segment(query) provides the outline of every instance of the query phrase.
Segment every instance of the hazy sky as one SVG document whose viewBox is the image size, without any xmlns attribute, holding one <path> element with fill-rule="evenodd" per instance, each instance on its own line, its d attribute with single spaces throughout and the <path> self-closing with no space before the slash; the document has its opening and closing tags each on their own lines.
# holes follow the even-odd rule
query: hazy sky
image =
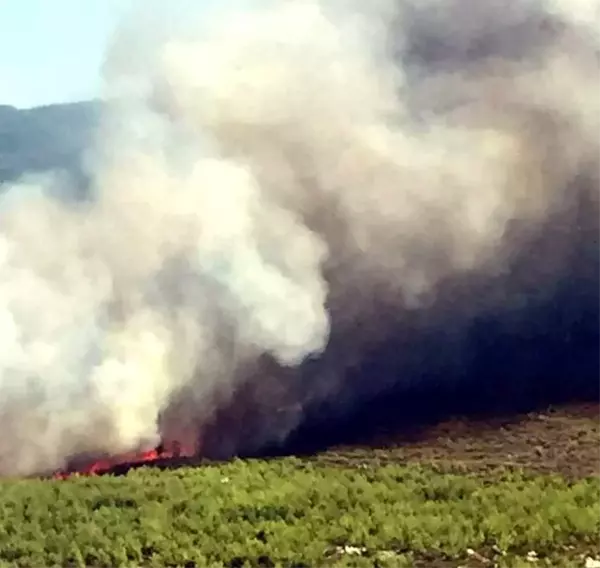
<svg viewBox="0 0 600 568">
<path fill-rule="evenodd" d="M 57 102 L 87 99 L 97 95 L 99 84 L 99 72 L 106 43 L 120 16 L 130 5 L 129 0 L 0 0 L 0 104 L 8 104 L 20 107 L 28 107 Z"/>
</svg>

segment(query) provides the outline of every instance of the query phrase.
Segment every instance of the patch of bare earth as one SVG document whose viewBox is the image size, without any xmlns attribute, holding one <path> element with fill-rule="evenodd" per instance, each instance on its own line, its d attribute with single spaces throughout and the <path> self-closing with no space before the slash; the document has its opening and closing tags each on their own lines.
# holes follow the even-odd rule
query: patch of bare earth
<svg viewBox="0 0 600 568">
<path fill-rule="evenodd" d="M 600 406 L 597 402 L 552 408 L 518 416 L 480 420 L 455 419 L 410 432 L 381 432 L 371 440 L 357 446 L 341 446 L 316 456 L 317 461 L 343 465 L 368 465 L 376 463 L 418 463 L 431 464 L 444 469 L 479 472 L 500 468 L 512 467 L 547 473 L 558 473 L 571 477 L 600 476 Z"/>
</svg>

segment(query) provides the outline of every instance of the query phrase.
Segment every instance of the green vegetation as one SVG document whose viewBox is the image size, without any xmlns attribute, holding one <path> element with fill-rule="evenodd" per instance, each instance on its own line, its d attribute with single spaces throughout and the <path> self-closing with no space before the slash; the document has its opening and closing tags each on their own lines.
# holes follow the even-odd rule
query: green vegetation
<svg viewBox="0 0 600 568">
<path fill-rule="evenodd" d="M 271 461 L 235 461 L 228 464 L 164 471 L 144 467 L 121 477 L 77 477 L 66 480 L 13 480 L 0 482 L 0 566 L 272 566 L 409 566 L 416 565 L 473 566 L 585 566 L 586 557 L 597 557 L 600 526 L 600 479 L 593 477 L 576 480 L 504 470 L 484 475 L 434 471 L 433 467 L 399 465 L 342 467 L 290 459 Z"/>
</svg>

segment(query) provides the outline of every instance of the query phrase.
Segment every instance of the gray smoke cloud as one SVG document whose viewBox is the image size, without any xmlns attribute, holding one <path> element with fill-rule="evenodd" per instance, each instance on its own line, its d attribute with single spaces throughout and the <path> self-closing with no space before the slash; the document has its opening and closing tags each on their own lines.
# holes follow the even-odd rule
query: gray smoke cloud
<svg viewBox="0 0 600 568">
<path fill-rule="evenodd" d="M 399 353 L 413 331 L 448 322 L 457 331 L 481 314 L 521 302 L 524 289 L 548 295 L 565 276 L 586 278 L 589 261 L 575 267 L 571 259 L 582 246 L 597 255 L 600 109 L 599 83 L 600 5 L 599 1 L 549 0 L 468 3 L 455 0 L 349 2 L 299 1 L 242 2 L 160 28 L 157 18 L 131 18 L 113 38 L 104 67 L 109 103 L 94 145 L 91 195 L 84 201 L 69 200 L 63 179 L 23 180 L 0 198 L 0 474 L 34 474 L 63 468 L 73 456 L 115 454 L 148 448 L 164 438 L 223 455 L 284 439 L 300 422 L 305 408 L 321 400 L 349 401 L 364 392 L 381 390 L 403 377 L 374 377 L 365 385 L 349 385 L 344 378 L 378 344 L 396 332 Z M 224 405 L 229 408 L 228 424 L 204 447 L 201 435 Z M 513 270 L 513 258 L 536 243 L 520 270 Z"/>
</svg>

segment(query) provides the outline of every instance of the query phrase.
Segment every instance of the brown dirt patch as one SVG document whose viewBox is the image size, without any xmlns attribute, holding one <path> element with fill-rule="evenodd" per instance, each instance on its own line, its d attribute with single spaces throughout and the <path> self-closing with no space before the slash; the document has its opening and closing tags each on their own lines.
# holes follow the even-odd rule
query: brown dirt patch
<svg viewBox="0 0 600 568">
<path fill-rule="evenodd" d="M 587 403 L 549 409 L 511 417 L 480 420 L 452 419 L 417 431 L 397 433 L 391 432 L 381 432 L 366 443 L 355 446 L 341 446 L 320 454 L 314 458 L 320 461 L 350 465 L 378 463 L 425 463 L 447 468 L 471 471 L 480 471 L 508 467 L 524 468 L 545 473 L 559 473 L 571 477 L 600 476 L 600 405 L 596 403 Z"/>
</svg>

